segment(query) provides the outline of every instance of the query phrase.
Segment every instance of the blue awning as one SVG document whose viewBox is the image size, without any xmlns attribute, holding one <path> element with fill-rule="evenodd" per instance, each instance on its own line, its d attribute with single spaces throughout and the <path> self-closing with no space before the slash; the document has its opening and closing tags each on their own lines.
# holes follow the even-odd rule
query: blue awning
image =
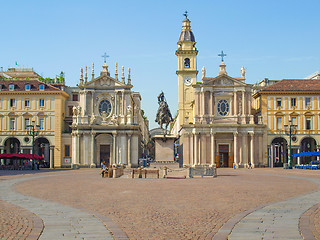
<svg viewBox="0 0 320 240">
<path fill-rule="evenodd" d="M 292 157 L 303 157 L 316 156 L 320 156 L 320 151 L 318 152 L 319 151 L 314 151 L 312 152 L 302 152 L 294 154 L 292 154 Z"/>
</svg>

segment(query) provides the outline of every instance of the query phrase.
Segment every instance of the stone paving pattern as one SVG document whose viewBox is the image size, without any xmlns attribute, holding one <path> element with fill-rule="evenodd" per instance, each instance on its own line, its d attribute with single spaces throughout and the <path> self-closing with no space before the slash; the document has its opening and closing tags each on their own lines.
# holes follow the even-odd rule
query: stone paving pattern
<svg viewBox="0 0 320 240">
<path fill-rule="evenodd" d="M 320 204 L 316 204 L 318 205 L 316 206 L 315 211 L 312 212 L 310 218 L 311 222 L 313 225 L 311 229 L 313 230 L 313 233 L 317 240 L 320 240 Z"/>
<path fill-rule="evenodd" d="M 0 239 L 26 239 L 30 235 L 33 225 L 33 214 L 26 210 L 15 205 L 0 200 Z"/>
<path fill-rule="evenodd" d="M 268 174 L 301 175 L 309 176 L 311 172 L 298 172 L 298 170 L 266 169 L 241 169 L 237 170 L 229 169 L 218 169 L 218 178 L 188 179 L 101 179 L 99 169 L 81 169 L 83 170 L 68 171 L 57 173 L 52 177 L 41 178 L 41 181 L 33 180 L 21 183 L 17 186 L 17 190 L 22 193 L 40 198 L 54 201 L 66 205 L 78 208 L 86 209 L 111 218 L 116 223 L 126 232 L 131 239 L 211 239 L 223 224 L 235 215 L 263 204 L 282 200 L 316 190 L 318 186 L 305 180 L 289 179 Z M 314 171 L 311 175 L 319 178 L 319 173 Z M 29 188 L 36 185 L 36 188 Z"/>
</svg>

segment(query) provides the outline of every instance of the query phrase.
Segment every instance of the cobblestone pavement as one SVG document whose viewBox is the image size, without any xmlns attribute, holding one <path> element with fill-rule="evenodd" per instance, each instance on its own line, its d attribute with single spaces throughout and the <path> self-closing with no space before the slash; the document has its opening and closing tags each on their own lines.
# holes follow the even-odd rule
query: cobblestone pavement
<svg viewBox="0 0 320 240">
<path fill-rule="evenodd" d="M 42 231 L 43 226 L 42 221 L 40 218 L 28 211 L 22 208 L 4 201 L 0 201 L 0 239 L 38 239 L 38 237 Z M 10 231 L 7 230 L 10 229 Z"/>
<path fill-rule="evenodd" d="M 231 240 L 239 240 L 276 239 L 284 240 L 289 239 L 302 239 L 302 235 L 303 235 L 305 226 L 299 228 L 300 217 L 313 206 L 318 204 L 320 197 L 320 190 L 307 194 L 303 195 L 268 205 L 249 214 L 236 224 L 228 238 Z M 320 179 L 293 176 L 287 177 L 291 178 L 304 180 L 308 180 L 315 183 L 320 187 Z M 318 234 L 313 231 L 314 236 Z M 308 235 L 307 239 L 312 236 Z M 313 220 L 309 223 L 313 224 Z M 310 227 L 313 229 L 314 225 Z"/>
<path fill-rule="evenodd" d="M 11 186 L 25 180 L 25 178 L 17 178 L 0 182 L 0 199 L 26 209 L 40 217 L 43 220 L 44 228 L 39 238 L 43 240 L 78 239 L 113 239 L 112 235 L 106 228 L 103 223 L 93 216 L 77 209 L 48 201 L 44 201 L 33 197 L 23 195 L 12 191 Z M 18 217 L 17 225 L 13 222 L 14 228 L 10 224 L 12 221 L 4 220 L 4 228 L 3 230 L 8 232 L 8 237 L 3 239 L 26 239 L 21 235 L 21 231 L 26 232 L 27 230 L 31 232 L 31 230 L 40 226 L 32 225 L 32 229 L 28 220 L 23 223 L 24 219 L 20 219 L 19 214 L 13 221 Z M 37 182 L 27 187 L 37 190 L 37 183 L 45 176 L 36 176 L 32 177 Z M 32 239 L 38 239 L 39 235 Z M 10 210 L 8 214 L 11 216 Z M 31 235 L 27 233 L 28 237 Z"/>
<path fill-rule="evenodd" d="M 312 230 L 313 228 L 313 233 L 316 237 L 317 240 L 320 240 L 320 204 L 318 204 L 316 209 L 311 215 L 311 222 L 313 225 Z"/>
<path fill-rule="evenodd" d="M 236 170 L 230 169 L 218 169 L 218 178 L 188 179 L 101 179 L 99 169 L 82 169 L 49 177 L 41 178 L 41 181 L 33 180 L 21 183 L 16 187 L 19 192 L 39 198 L 49 200 L 73 207 L 85 209 L 109 217 L 123 229 L 131 239 L 211 239 L 225 222 L 240 213 L 262 205 L 283 200 L 313 191 L 317 189 L 317 185 L 305 180 L 274 176 L 274 174 L 288 176 L 292 175 L 299 176 L 309 175 L 309 173 L 303 173 L 298 170 L 268 169 L 240 169 Z M 314 178 L 320 178 L 316 173 L 312 172 Z M 36 188 L 28 187 L 37 184 Z"/>
</svg>

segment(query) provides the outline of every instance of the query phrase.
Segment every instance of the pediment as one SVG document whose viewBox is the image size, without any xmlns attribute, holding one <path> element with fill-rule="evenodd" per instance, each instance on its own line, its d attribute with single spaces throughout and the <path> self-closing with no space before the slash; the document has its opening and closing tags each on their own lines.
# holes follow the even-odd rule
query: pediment
<svg viewBox="0 0 320 240">
<path fill-rule="evenodd" d="M 118 86 L 123 86 L 123 87 L 127 86 L 126 84 L 122 83 L 115 79 L 107 75 L 102 75 L 98 77 L 83 85 L 88 88 L 108 88 Z"/>
<path fill-rule="evenodd" d="M 218 76 L 214 78 L 204 78 L 203 81 L 204 85 L 211 85 L 225 87 L 243 86 L 246 86 L 246 84 L 239 80 L 231 77 L 227 75 L 223 74 L 223 75 Z"/>
</svg>

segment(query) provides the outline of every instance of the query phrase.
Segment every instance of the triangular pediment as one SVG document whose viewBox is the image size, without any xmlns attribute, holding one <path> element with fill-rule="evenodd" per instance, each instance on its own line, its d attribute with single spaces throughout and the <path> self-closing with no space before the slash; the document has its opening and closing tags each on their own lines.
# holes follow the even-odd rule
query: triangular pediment
<svg viewBox="0 0 320 240">
<path fill-rule="evenodd" d="M 84 87 L 89 88 L 103 88 L 121 87 L 125 87 L 129 86 L 113 78 L 108 75 L 100 75 L 100 76 L 90 81 L 85 84 L 84 83 Z"/>
<path fill-rule="evenodd" d="M 207 77 L 202 79 L 204 85 L 228 87 L 240 86 L 244 86 L 248 85 L 246 84 L 240 80 L 235 78 L 233 78 L 225 74 L 223 74 L 213 78 L 207 78 Z"/>
</svg>

